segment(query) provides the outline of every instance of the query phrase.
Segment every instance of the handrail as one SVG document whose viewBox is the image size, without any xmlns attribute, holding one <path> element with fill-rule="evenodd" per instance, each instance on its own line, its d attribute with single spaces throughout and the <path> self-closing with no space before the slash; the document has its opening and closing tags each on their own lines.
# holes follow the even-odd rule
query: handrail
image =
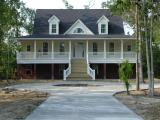
<svg viewBox="0 0 160 120">
<path fill-rule="evenodd" d="M 90 67 L 88 63 L 87 68 L 87 72 L 92 78 L 92 80 L 95 80 L 95 70 L 94 70 L 91 68 Z"/>
<path fill-rule="evenodd" d="M 95 70 L 92 69 L 89 64 L 89 61 L 87 59 L 87 71 L 88 75 L 93 79 L 91 80 L 95 80 Z"/>
<path fill-rule="evenodd" d="M 68 68 L 64 70 L 63 75 L 63 80 L 67 80 L 66 79 L 71 73 L 71 69 L 70 64 Z"/>
<path fill-rule="evenodd" d="M 71 58 L 69 58 L 69 64 L 68 68 L 63 71 L 63 80 L 67 80 L 66 79 L 71 73 Z"/>
</svg>

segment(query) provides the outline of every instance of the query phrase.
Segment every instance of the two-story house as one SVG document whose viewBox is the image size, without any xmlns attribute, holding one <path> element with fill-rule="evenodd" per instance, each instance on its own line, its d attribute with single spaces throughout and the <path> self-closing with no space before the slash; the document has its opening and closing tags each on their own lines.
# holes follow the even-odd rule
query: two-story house
<svg viewBox="0 0 160 120">
<path fill-rule="evenodd" d="M 134 77 L 135 75 L 136 54 L 135 49 L 136 40 L 134 37 L 130 36 L 124 34 L 124 30 L 123 21 L 121 17 L 112 15 L 109 10 L 99 9 L 38 9 L 36 12 L 36 16 L 34 24 L 34 31 L 32 35 L 24 36 L 17 38 L 23 48 L 21 52 L 17 53 L 17 61 L 19 74 L 22 78 L 27 79 L 53 79 L 76 80 L 84 80 L 107 79 L 118 79 L 118 70 L 119 66 L 124 60 L 128 59 L 133 65 Z"/>
</svg>

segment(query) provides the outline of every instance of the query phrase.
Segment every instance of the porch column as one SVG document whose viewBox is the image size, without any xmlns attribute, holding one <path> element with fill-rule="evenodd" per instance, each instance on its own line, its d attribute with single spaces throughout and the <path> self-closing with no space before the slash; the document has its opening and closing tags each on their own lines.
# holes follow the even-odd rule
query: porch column
<svg viewBox="0 0 160 120">
<path fill-rule="evenodd" d="M 106 64 L 103 64 L 104 72 L 104 79 L 106 79 Z"/>
<path fill-rule="evenodd" d="M 54 58 L 54 41 L 52 39 L 52 49 L 51 56 L 53 60 Z"/>
<path fill-rule="evenodd" d="M 37 52 L 36 47 L 36 40 L 34 40 L 34 59 L 36 59 L 36 50 Z"/>
<path fill-rule="evenodd" d="M 69 61 L 71 58 L 71 39 L 69 42 Z"/>
<path fill-rule="evenodd" d="M 86 53 L 87 65 L 88 63 L 88 39 L 86 42 Z"/>
<path fill-rule="evenodd" d="M 35 63 L 34 66 L 34 76 L 33 76 L 35 80 L 37 77 L 37 76 L 36 73 L 37 75 L 36 71 L 36 67 L 37 67 Z"/>
<path fill-rule="evenodd" d="M 51 67 L 53 68 L 51 68 L 52 70 L 52 76 L 51 77 L 53 81 L 54 79 L 54 65 L 53 63 Z"/>
<path fill-rule="evenodd" d="M 106 40 L 104 40 L 104 59 L 106 59 Z"/>
<path fill-rule="evenodd" d="M 123 49 L 123 40 L 121 40 L 121 58 L 122 60 L 124 56 Z"/>
</svg>

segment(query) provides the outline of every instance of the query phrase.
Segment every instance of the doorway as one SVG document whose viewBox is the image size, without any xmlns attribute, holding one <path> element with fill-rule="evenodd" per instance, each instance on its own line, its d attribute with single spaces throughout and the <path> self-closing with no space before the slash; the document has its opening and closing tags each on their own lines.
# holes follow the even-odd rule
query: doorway
<svg viewBox="0 0 160 120">
<path fill-rule="evenodd" d="M 85 47 L 84 43 L 80 42 L 74 44 L 73 53 L 73 58 L 84 58 L 85 56 Z"/>
</svg>

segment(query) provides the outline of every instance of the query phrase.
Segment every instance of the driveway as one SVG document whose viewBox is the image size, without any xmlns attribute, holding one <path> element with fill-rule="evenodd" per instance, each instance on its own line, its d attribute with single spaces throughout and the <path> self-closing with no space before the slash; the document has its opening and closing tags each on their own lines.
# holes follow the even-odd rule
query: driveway
<svg viewBox="0 0 160 120">
<path fill-rule="evenodd" d="M 72 82 L 66 81 L 68 82 L 52 83 L 39 83 L 18 85 L 12 86 L 12 87 L 20 89 L 26 89 L 49 92 L 52 95 L 43 103 L 32 113 L 25 119 L 28 120 L 142 120 L 142 119 L 121 103 L 112 96 L 116 91 L 124 90 L 123 84 L 119 83 L 95 82 Z M 68 84 L 83 83 L 91 85 L 92 86 L 80 87 L 67 87 L 53 86 L 59 84 Z M 135 87 L 133 84 L 133 88 Z M 145 85 L 142 86 L 145 87 Z"/>
</svg>

